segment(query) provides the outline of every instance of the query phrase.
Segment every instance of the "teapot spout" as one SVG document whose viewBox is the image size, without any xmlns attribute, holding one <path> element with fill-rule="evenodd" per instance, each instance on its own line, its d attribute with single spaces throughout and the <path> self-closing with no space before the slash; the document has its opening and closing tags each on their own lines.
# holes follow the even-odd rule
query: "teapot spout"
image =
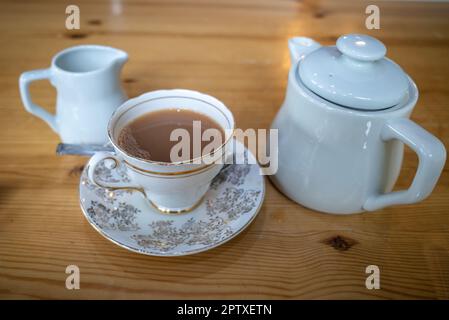
<svg viewBox="0 0 449 320">
<path fill-rule="evenodd" d="M 293 37 L 288 40 L 288 44 L 290 55 L 291 63 L 293 64 L 304 57 L 311 52 L 322 46 L 317 42 L 310 38 L 304 37 Z"/>
<path fill-rule="evenodd" d="M 113 61 L 114 61 L 114 64 L 120 68 L 128 61 L 128 54 L 124 51 L 118 49 L 114 49 L 116 50 L 116 56 Z"/>
</svg>

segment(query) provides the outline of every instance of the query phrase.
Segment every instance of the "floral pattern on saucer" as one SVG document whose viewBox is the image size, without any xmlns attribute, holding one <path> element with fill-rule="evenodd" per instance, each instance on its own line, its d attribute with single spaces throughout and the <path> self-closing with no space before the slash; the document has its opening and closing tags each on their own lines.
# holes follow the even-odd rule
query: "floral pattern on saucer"
<svg viewBox="0 0 449 320">
<path fill-rule="evenodd" d="M 81 175 L 80 191 L 81 207 L 85 216 L 91 225 L 104 236 L 113 242 L 129 250 L 149 255 L 166 256 L 173 256 L 191 254 L 207 250 L 226 242 L 239 233 L 255 218 L 261 206 L 264 195 L 264 179 L 257 164 L 232 164 L 223 170 L 214 180 L 202 203 L 191 212 L 178 215 L 168 215 L 158 212 L 140 193 L 126 190 L 111 191 L 94 185 L 88 180 L 86 171 Z M 96 174 L 98 179 L 104 181 L 129 181 L 125 167 L 111 170 L 104 165 L 99 165 Z M 245 148 L 245 157 L 254 157 Z"/>
</svg>

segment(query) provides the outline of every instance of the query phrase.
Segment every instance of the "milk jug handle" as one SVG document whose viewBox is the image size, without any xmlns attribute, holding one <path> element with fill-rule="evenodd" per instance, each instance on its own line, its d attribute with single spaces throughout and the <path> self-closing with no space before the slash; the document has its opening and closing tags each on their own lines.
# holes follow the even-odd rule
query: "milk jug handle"
<svg viewBox="0 0 449 320">
<path fill-rule="evenodd" d="M 364 205 L 364 209 L 370 211 L 380 209 L 387 206 L 399 204 L 409 204 L 418 202 L 426 198 L 433 190 L 443 169 L 446 158 L 446 151 L 444 146 L 441 141 L 411 120 L 404 118 L 401 118 L 387 121 L 381 132 L 381 138 L 386 141 L 394 139 L 400 140 L 417 153 L 419 161 L 418 168 L 412 183 L 408 190 L 396 191 L 384 194 L 375 195 L 368 198 Z"/>
<path fill-rule="evenodd" d="M 50 113 L 41 107 L 33 103 L 30 95 L 29 88 L 30 83 L 37 80 L 50 79 L 51 75 L 51 69 L 39 69 L 22 73 L 19 79 L 19 86 L 21 98 L 25 108 L 27 111 L 43 120 L 58 134 L 58 130 L 56 120 L 54 115 Z"/>
</svg>

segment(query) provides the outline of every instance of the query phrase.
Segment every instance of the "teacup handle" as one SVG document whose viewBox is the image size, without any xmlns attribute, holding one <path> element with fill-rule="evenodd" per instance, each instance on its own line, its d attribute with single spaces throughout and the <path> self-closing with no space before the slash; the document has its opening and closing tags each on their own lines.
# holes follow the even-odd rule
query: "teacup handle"
<svg viewBox="0 0 449 320">
<path fill-rule="evenodd" d="M 22 100 L 26 110 L 32 114 L 40 118 L 46 122 L 56 133 L 58 133 L 58 129 L 55 116 L 47 111 L 41 107 L 33 103 L 30 95 L 29 88 L 30 83 L 37 80 L 50 79 L 51 75 L 51 69 L 40 69 L 26 72 L 22 73 L 19 79 L 19 87 Z"/>
<path fill-rule="evenodd" d="M 99 163 L 106 160 L 113 160 L 113 167 L 110 169 L 115 169 L 120 165 L 121 161 L 116 155 L 108 152 L 101 151 L 94 154 L 89 161 L 87 165 L 87 174 L 89 179 L 94 185 L 111 190 L 119 190 L 124 189 L 131 190 L 135 190 L 145 194 L 144 190 L 139 186 L 132 186 L 131 184 L 122 182 L 108 182 L 106 183 L 102 182 L 98 182 L 95 178 L 95 170 Z"/>
<path fill-rule="evenodd" d="M 364 209 L 370 211 L 380 209 L 391 205 L 416 203 L 426 198 L 433 190 L 443 169 L 446 158 L 446 151 L 444 146 L 441 141 L 424 129 L 409 119 L 403 118 L 388 121 L 383 128 L 381 134 L 381 138 L 386 141 L 394 139 L 398 139 L 407 145 L 418 154 L 419 163 L 416 174 L 410 187 L 406 190 L 392 192 L 378 195 L 368 198 L 364 205 Z"/>
</svg>

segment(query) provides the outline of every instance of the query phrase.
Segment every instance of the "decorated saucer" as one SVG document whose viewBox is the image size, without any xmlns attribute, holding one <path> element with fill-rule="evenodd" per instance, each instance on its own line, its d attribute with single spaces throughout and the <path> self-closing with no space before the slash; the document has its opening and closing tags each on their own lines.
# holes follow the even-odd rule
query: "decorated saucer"
<svg viewBox="0 0 449 320">
<path fill-rule="evenodd" d="M 142 254 L 158 256 L 178 256 L 192 254 L 208 250 L 218 246 L 228 241 L 240 233 L 253 221 L 260 209 L 264 198 L 265 188 L 264 178 L 260 173 L 260 167 L 254 160 L 254 156 L 245 148 L 243 157 L 254 161 L 245 161 L 245 164 L 230 164 L 221 171 L 213 181 L 201 204 L 188 213 L 177 215 L 169 215 L 162 213 L 155 208 L 143 197 L 141 193 L 124 190 L 111 191 L 94 185 L 88 179 L 86 169 L 81 175 L 79 191 L 81 208 L 88 222 L 103 236 L 114 243 L 128 250 Z M 98 179 L 117 182 L 129 180 L 125 166 L 112 170 L 101 164 L 97 167 L 96 174 Z"/>
</svg>

